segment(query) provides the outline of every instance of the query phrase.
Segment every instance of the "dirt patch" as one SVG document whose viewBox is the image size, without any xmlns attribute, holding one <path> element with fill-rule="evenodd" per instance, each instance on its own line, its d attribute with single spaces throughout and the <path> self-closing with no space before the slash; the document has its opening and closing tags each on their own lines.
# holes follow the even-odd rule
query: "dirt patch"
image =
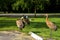
<svg viewBox="0 0 60 40">
<path fill-rule="evenodd" d="M 0 31 L 0 40 L 34 40 L 31 36 L 27 35 L 24 34 L 26 33 L 22 33 L 18 31 Z"/>
</svg>

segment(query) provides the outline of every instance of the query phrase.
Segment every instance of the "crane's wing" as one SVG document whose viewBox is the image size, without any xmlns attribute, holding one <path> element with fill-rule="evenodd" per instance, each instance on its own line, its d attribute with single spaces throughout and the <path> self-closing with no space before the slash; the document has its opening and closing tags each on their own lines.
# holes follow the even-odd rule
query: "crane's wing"
<svg viewBox="0 0 60 40">
<path fill-rule="evenodd" d="M 23 27 L 23 22 L 21 20 L 17 20 L 16 23 L 17 27 Z"/>
<path fill-rule="evenodd" d="M 49 28 L 53 29 L 54 30 L 58 29 L 57 28 L 57 27 L 53 22 L 47 21 L 49 22 L 46 22 Z"/>
</svg>

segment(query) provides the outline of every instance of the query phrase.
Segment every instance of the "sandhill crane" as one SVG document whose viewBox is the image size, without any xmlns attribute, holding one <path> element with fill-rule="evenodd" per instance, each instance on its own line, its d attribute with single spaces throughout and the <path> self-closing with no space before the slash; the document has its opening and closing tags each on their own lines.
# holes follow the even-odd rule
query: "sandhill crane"
<svg viewBox="0 0 60 40">
<path fill-rule="evenodd" d="M 29 19 L 23 19 L 24 23 L 26 24 L 30 24 L 30 23 Z"/>
<path fill-rule="evenodd" d="M 25 17 L 21 17 L 21 18 L 16 20 L 16 24 L 19 29 L 22 30 L 25 26 L 25 24 L 29 24 L 30 22 L 28 18 L 29 17 L 23 16 Z"/>
<path fill-rule="evenodd" d="M 25 24 L 30 24 L 30 20 L 29 20 L 28 16 L 24 16 L 21 18 Z"/>
<path fill-rule="evenodd" d="M 21 30 L 25 27 L 25 24 L 22 19 L 17 19 L 16 22 L 17 27 Z"/>
<path fill-rule="evenodd" d="M 51 29 L 50 35 L 50 39 L 52 36 L 52 30 L 56 31 L 57 30 L 57 26 L 55 24 L 48 20 L 48 14 L 44 15 L 46 16 L 46 22 L 47 26 Z"/>
</svg>

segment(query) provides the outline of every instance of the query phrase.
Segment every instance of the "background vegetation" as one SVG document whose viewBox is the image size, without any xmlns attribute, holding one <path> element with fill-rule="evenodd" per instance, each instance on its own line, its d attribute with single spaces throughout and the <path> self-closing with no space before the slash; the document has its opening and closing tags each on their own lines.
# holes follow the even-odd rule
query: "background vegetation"
<svg viewBox="0 0 60 40">
<path fill-rule="evenodd" d="M 3 13 L 7 12 L 11 13 L 9 12 L 20 13 L 37 13 L 35 12 L 40 13 L 50 12 L 48 13 L 55 12 L 60 12 L 60 0 L 0 0 L 0 12 L 5 12 Z"/>
</svg>

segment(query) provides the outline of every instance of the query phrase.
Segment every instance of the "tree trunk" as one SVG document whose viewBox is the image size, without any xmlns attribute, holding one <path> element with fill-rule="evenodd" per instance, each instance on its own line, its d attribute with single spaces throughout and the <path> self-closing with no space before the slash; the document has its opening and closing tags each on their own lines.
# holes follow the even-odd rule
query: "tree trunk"
<svg viewBox="0 0 60 40">
<path fill-rule="evenodd" d="M 36 7 L 34 12 L 35 14 L 35 18 L 36 16 Z"/>
<path fill-rule="evenodd" d="M 24 13 L 24 9 L 23 7 L 23 11 Z"/>
<path fill-rule="evenodd" d="M 28 14 L 30 12 L 28 7 Z"/>
</svg>

